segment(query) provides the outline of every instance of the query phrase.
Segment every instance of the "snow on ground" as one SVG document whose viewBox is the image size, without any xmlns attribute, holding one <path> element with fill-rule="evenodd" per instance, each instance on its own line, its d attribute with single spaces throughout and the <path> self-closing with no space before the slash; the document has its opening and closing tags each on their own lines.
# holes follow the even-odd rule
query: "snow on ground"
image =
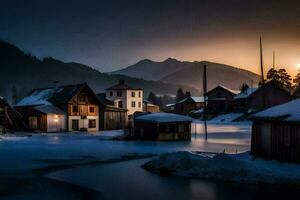
<svg viewBox="0 0 300 200">
<path fill-rule="evenodd" d="M 243 116 L 243 113 L 228 113 L 230 114 L 225 114 L 219 115 L 216 117 L 208 121 L 216 123 L 221 123 L 232 122 L 242 116 Z"/>
<path fill-rule="evenodd" d="M 101 138 L 102 139 L 108 139 L 108 140 L 120 137 L 124 135 L 125 134 L 125 130 L 110 130 L 106 131 L 102 131 L 94 133 L 91 134 L 99 135 Z"/>
<path fill-rule="evenodd" d="M 232 181 L 250 183 L 274 183 L 278 184 L 289 183 L 289 184 L 294 183 L 300 184 L 300 164 L 294 164 L 280 163 L 276 161 L 267 161 L 259 158 L 255 159 L 247 152 L 236 154 L 225 154 L 193 152 L 183 151 L 184 152 L 167 153 L 153 159 L 142 166 L 146 169 L 158 173 L 162 173 L 173 174 L 181 176 L 214 179 L 219 179 L 228 181 Z"/>
</svg>

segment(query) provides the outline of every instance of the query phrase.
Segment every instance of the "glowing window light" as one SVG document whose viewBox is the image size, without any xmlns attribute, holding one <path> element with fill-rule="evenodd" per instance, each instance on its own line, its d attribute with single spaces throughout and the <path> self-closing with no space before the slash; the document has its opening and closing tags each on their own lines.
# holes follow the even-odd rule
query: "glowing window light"
<svg viewBox="0 0 300 200">
<path fill-rule="evenodd" d="M 59 123 L 59 119 L 58 115 L 55 114 L 54 117 L 53 121 L 57 123 L 58 121 Z"/>
</svg>

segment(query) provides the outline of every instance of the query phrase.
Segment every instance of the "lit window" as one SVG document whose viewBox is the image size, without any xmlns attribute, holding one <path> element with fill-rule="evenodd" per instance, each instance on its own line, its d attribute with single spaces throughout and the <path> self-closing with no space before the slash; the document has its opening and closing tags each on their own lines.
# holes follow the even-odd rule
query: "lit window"
<svg viewBox="0 0 300 200">
<path fill-rule="evenodd" d="M 131 92 L 131 97 L 135 97 L 135 92 Z"/>
<path fill-rule="evenodd" d="M 132 104 L 131 102 L 133 109 L 136 105 L 135 101 L 132 101 Z"/>
</svg>

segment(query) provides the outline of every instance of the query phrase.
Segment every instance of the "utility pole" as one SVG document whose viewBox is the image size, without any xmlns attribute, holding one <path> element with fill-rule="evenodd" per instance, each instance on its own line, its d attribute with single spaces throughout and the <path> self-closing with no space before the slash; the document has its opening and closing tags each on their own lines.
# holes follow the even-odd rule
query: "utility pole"
<svg viewBox="0 0 300 200">
<path fill-rule="evenodd" d="M 261 80 L 262 94 L 263 108 L 264 110 L 266 106 L 265 93 L 264 84 L 265 86 L 264 82 L 265 84 L 264 77 L 263 61 L 263 52 L 262 43 L 262 39 L 260 35 L 260 60 L 261 76 Z"/>
<path fill-rule="evenodd" d="M 207 101 L 206 97 L 207 89 L 207 81 L 206 66 L 207 68 L 206 64 L 204 64 L 203 71 L 203 91 L 204 103 L 204 107 L 203 114 L 204 120 L 205 136 L 206 141 L 208 137 L 207 128 L 206 113 L 206 107 L 207 107 L 206 105 Z"/>
</svg>

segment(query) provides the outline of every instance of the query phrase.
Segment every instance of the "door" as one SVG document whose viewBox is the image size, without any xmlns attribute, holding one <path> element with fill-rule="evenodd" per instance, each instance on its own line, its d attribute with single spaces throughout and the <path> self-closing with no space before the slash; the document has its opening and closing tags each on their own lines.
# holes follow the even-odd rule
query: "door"
<svg viewBox="0 0 300 200">
<path fill-rule="evenodd" d="M 79 131 L 79 120 L 77 119 L 72 119 L 72 130 L 75 131 Z"/>
</svg>

